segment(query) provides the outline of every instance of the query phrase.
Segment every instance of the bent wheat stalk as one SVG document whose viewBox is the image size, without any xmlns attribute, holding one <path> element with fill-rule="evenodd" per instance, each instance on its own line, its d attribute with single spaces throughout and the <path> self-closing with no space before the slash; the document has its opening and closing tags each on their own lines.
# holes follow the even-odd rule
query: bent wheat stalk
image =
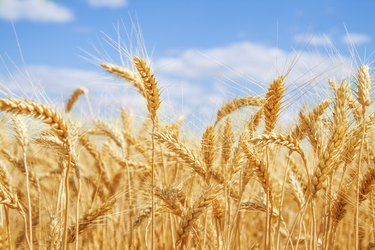
<svg viewBox="0 0 375 250">
<path fill-rule="evenodd" d="M 215 125 L 220 122 L 223 118 L 235 111 L 241 108 L 251 106 L 262 106 L 264 103 L 264 99 L 257 97 L 248 96 L 246 97 L 238 98 L 233 100 L 226 103 L 221 107 L 217 113 L 217 117 L 215 123 Z"/>
</svg>

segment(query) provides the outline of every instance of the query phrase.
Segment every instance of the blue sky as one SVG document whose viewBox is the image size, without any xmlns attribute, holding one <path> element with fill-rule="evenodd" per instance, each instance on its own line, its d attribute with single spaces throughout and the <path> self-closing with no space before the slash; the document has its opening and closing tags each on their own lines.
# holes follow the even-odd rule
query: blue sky
<svg viewBox="0 0 375 250">
<path fill-rule="evenodd" d="M 374 46 L 371 42 L 371 37 L 375 37 L 375 29 L 369 24 L 374 23 L 375 19 L 372 12 L 375 8 L 375 1 L 292 1 L 216 1 L 212 0 L 200 1 L 175 1 L 171 0 L 159 1 L 140 1 L 102 0 L 102 2 L 118 2 L 118 4 L 95 6 L 88 0 L 63 0 L 57 1 L 45 0 L 41 1 L 35 0 L 35 2 L 51 2 L 70 14 L 54 19 L 31 18 L 26 15 L 18 16 L 14 22 L 20 40 L 24 55 L 28 63 L 47 64 L 62 66 L 85 66 L 78 56 L 82 54 L 78 48 L 84 48 L 89 51 L 92 44 L 98 46 L 102 32 L 115 37 L 114 27 L 119 23 L 123 23 L 126 29 L 131 29 L 132 22 L 138 22 L 141 27 L 146 46 L 149 50 L 154 49 L 155 55 L 160 56 L 167 54 L 171 51 L 193 48 L 207 48 L 224 46 L 235 42 L 248 40 L 272 46 L 277 46 L 289 50 L 299 46 L 304 46 L 308 44 L 309 38 L 297 40 L 296 36 L 312 34 L 318 36 L 327 35 L 342 54 L 348 52 L 347 45 L 342 39 L 346 32 L 345 27 L 352 33 L 363 35 L 362 39 L 357 37 L 354 43 L 359 43 L 362 50 L 366 48 L 369 52 L 374 50 Z M 7 53 L 15 60 L 19 57 L 15 43 L 15 38 L 11 22 L 11 18 L 1 14 L 0 29 L 3 39 L 0 50 L 2 54 Z M 22 2 L 22 0 L 1 0 L 0 5 L 0 10 L 5 2 Z"/>
<path fill-rule="evenodd" d="M 309 81 L 319 75 L 315 83 L 350 73 L 348 66 L 354 59 L 371 64 L 373 59 L 375 32 L 374 1 L 332 1 L 236 1 L 192 0 L 186 1 L 96 0 L 0 0 L 0 54 L 4 65 L 0 70 L 2 81 L 15 83 L 21 90 L 25 79 L 41 85 L 54 102 L 62 100 L 76 87 L 83 85 L 92 90 L 92 99 L 101 97 L 101 106 L 104 107 L 114 99 L 131 108 L 141 104 L 126 88 L 119 90 L 120 83 L 103 72 L 95 63 L 104 60 L 121 63 L 119 53 L 108 44 L 106 36 L 118 40 L 117 28 L 119 27 L 121 41 L 126 45 L 131 44 L 126 35 L 136 23 L 141 27 L 145 47 L 152 56 L 153 65 L 164 89 L 164 102 L 168 105 L 175 107 L 175 112 L 195 116 L 208 116 L 225 100 L 242 95 L 258 93 L 267 86 L 267 82 L 291 65 L 297 54 L 299 60 L 293 69 L 294 77 L 293 83 Z M 24 60 L 23 64 L 17 47 L 15 29 L 17 33 Z M 28 93 L 24 91 L 23 95 L 34 97 L 35 93 Z M 295 89 L 291 82 L 290 89 Z"/>
</svg>

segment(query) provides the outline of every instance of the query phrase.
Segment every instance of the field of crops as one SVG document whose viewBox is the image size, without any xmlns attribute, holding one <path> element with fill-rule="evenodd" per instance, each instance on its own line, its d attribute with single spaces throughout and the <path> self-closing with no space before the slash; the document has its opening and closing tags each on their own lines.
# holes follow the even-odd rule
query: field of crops
<svg viewBox="0 0 375 250">
<path fill-rule="evenodd" d="M 201 139 L 190 140 L 180 131 L 184 121 L 168 123 L 159 118 L 159 108 L 163 103 L 157 79 L 148 61 L 138 57 L 129 59 L 134 67 L 128 68 L 103 62 L 100 66 L 104 72 L 118 78 L 135 89 L 143 97 L 149 116 L 141 121 L 134 121 L 126 108 L 118 107 L 121 115 L 115 123 L 97 118 L 84 125 L 71 114 L 77 100 L 89 91 L 78 87 L 65 104 L 65 110 L 56 109 L 54 104 L 11 98 L 0 99 L 1 120 L 0 127 L 1 148 L 0 157 L 0 241 L 1 249 L 355 249 L 356 244 L 364 250 L 375 246 L 375 157 L 374 132 L 375 114 L 372 107 L 371 92 L 372 79 L 369 66 L 361 65 L 350 79 L 343 79 L 339 82 L 326 82 L 330 87 L 330 97 L 300 110 L 295 124 L 285 128 L 279 114 L 285 98 L 285 84 L 288 80 L 287 75 L 281 75 L 268 85 L 268 91 L 258 96 L 243 96 L 223 104 L 217 112 L 216 121 L 207 125 Z M 234 128 L 232 119 L 234 114 L 240 115 L 251 106 L 255 111 L 241 129 Z"/>
</svg>

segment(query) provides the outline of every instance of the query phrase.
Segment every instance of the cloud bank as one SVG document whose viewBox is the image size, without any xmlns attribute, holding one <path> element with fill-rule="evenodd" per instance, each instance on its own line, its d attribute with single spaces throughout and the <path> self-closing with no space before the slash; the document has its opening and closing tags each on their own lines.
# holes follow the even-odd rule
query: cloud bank
<svg viewBox="0 0 375 250">
<path fill-rule="evenodd" d="M 37 0 L 2 0 L 0 3 L 0 18 L 7 20 L 13 21 L 22 20 L 26 20 L 38 22 L 64 22 L 73 21 L 74 17 L 73 13 L 67 8 L 59 4 L 55 1 Z"/>
</svg>

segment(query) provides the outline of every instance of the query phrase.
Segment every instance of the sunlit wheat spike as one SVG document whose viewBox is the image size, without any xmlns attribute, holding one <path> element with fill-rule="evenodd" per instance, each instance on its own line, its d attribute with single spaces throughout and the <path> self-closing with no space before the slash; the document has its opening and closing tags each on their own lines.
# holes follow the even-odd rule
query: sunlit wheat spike
<svg viewBox="0 0 375 250">
<path fill-rule="evenodd" d="M 139 76 L 138 76 L 132 71 L 126 68 L 118 66 L 113 64 L 107 63 L 104 63 L 100 64 L 101 67 L 109 72 L 118 76 L 131 83 L 138 91 L 141 95 L 145 97 L 146 95 L 144 87 L 142 83 L 142 81 Z"/>
<path fill-rule="evenodd" d="M 263 107 L 265 119 L 265 132 L 268 133 L 272 131 L 275 128 L 278 117 L 280 111 L 281 103 L 281 99 L 283 98 L 284 90 L 284 78 L 285 77 L 281 76 L 274 80 L 273 82 L 268 89 L 267 93 L 266 94 L 265 103 Z"/>
<path fill-rule="evenodd" d="M 358 69 L 357 76 L 357 90 L 358 102 L 363 106 L 369 106 L 371 103 L 371 96 L 370 98 L 372 79 L 369 72 L 369 66 L 367 65 L 363 65 Z"/>
<path fill-rule="evenodd" d="M 146 62 L 146 61 L 138 57 L 133 57 L 133 61 L 138 72 L 142 80 L 144 85 L 145 95 L 147 102 L 147 107 L 151 116 L 151 119 L 154 120 L 156 119 L 157 111 L 160 105 L 160 96 L 158 88 L 156 79 L 150 68 Z"/>
</svg>

